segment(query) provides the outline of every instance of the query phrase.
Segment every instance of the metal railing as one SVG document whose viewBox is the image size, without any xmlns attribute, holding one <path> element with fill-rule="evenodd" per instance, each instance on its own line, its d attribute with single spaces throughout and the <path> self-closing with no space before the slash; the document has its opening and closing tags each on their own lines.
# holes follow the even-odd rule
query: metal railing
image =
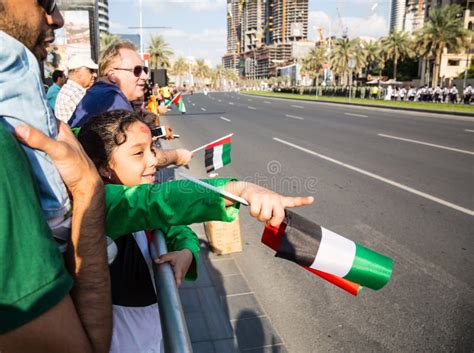
<svg viewBox="0 0 474 353">
<path fill-rule="evenodd" d="M 158 303 L 161 319 L 164 347 L 166 353 L 192 353 L 193 351 L 177 287 L 175 281 L 172 269 L 169 263 L 165 263 L 160 265 L 153 263 L 153 271 L 157 294 Z M 163 233 L 159 231 L 155 231 L 150 246 L 150 255 L 153 260 L 168 252 Z"/>
</svg>

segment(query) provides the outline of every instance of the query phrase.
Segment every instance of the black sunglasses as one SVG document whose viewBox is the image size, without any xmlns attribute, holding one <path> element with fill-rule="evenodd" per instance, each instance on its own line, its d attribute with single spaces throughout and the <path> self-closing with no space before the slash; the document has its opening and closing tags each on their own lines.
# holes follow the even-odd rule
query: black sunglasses
<svg viewBox="0 0 474 353">
<path fill-rule="evenodd" d="M 45 10 L 48 15 L 50 15 L 54 12 L 56 7 L 56 3 L 55 0 L 38 0 L 38 4 Z"/>
<path fill-rule="evenodd" d="M 135 77 L 140 77 L 143 71 L 147 76 L 149 71 L 148 67 L 138 65 L 133 68 L 129 69 L 130 68 L 113 68 L 116 70 L 120 70 L 129 71 L 133 73 Z"/>
</svg>

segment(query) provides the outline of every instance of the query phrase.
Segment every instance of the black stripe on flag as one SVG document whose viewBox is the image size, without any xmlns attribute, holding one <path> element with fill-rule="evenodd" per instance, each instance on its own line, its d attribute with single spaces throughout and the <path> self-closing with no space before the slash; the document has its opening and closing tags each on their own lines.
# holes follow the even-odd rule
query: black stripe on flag
<svg viewBox="0 0 474 353">
<path fill-rule="evenodd" d="M 321 227 L 317 224 L 291 211 L 286 210 L 286 225 L 285 233 L 281 239 L 280 246 L 275 256 L 289 260 L 301 265 L 308 267 L 313 264 L 321 242 L 322 236 L 322 232 Z"/>
<path fill-rule="evenodd" d="M 210 148 L 205 150 L 205 163 L 206 171 L 209 172 L 215 170 L 213 163 L 214 148 Z"/>
</svg>

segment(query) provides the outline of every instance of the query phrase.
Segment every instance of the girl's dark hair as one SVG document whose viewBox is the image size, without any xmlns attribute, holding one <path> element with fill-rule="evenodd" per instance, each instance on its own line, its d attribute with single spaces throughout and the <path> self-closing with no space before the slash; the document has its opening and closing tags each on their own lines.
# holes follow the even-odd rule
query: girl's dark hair
<svg viewBox="0 0 474 353">
<path fill-rule="evenodd" d="M 141 122 L 152 128 L 152 125 L 138 113 L 132 111 L 122 110 L 113 110 L 115 111 L 106 112 L 90 119 L 82 126 L 78 135 L 78 139 L 82 145 L 85 151 L 94 163 L 98 170 L 101 168 L 106 168 L 110 160 L 111 155 L 114 149 L 126 142 L 127 138 L 126 132 L 130 125 L 136 122 Z"/>
</svg>

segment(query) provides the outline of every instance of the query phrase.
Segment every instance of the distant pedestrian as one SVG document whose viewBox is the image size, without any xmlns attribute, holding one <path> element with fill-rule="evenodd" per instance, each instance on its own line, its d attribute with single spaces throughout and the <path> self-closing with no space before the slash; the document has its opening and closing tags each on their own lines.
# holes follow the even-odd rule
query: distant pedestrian
<svg viewBox="0 0 474 353">
<path fill-rule="evenodd" d="M 399 91 L 399 96 L 401 101 L 404 101 L 406 99 L 407 93 L 407 89 L 405 87 L 401 87 L 401 89 Z"/>
<path fill-rule="evenodd" d="M 445 87 L 442 88 L 442 94 L 443 98 L 442 101 L 443 103 L 447 103 L 447 101 L 449 93 L 449 88 L 445 86 Z"/>
<path fill-rule="evenodd" d="M 458 92 L 457 88 L 455 84 L 454 83 L 449 92 L 449 101 L 451 104 L 455 104 L 457 102 L 457 98 Z"/>
<path fill-rule="evenodd" d="M 415 88 L 416 87 L 410 86 L 410 88 L 408 92 L 408 97 L 409 101 L 414 101 L 417 94 L 417 92 Z"/>
<path fill-rule="evenodd" d="M 470 104 L 473 91 L 471 84 L 469 84 L 464 90 L 463 94 L 464 96 L 464 104 Z"/>
<path fill-rule="evenodd" d="M 433 94 L 434 92 L 434 101 L 437 103 L 441 103 L 442 95 L 442 90 L 439 85 L 434 89 Z"/>
<path fill-rule="evenodd" d="M 47 96 L 46 96 L 52 110 L 54 111 L 57 96 L 61 88 L 65 83 L 66 81 L 66 77 L 63 71 L 59 70 L 55 70 L 52 75 L 53 83 L 49 88 L 47 92 Z"/>
</svg>

